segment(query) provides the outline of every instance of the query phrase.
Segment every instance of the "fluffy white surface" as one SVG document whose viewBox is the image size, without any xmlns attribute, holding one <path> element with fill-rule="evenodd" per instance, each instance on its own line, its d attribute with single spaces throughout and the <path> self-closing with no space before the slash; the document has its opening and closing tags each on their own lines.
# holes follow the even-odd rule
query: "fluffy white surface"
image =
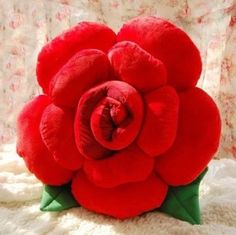
<svg viewBox="0 0 236 235">
<path fill-rule="evenodd" d="M 39 205 L 42 188 L 41 183 L 26 170 L 23 160 L 14 153 L 14 145 L 6 145 L 4 149 L 0 154 L 0 234 L 38 234 L 78 234 L 82 235 L 87 234 L 105 235 L 122 234 L 126 235 L 131 234 L 139 235 L 166 234 L 182 235 L 193 234 L 212 234 L 216 235 L 219 234 L 236 235 L 236 161 L 228 159 L 215 160 L 210 163 L 209 170 L 200 187 L 200 198 L 203 224 L 193 226 L 185 222 L 180 221 L 161 213 L 153 212 L 129 220 L 123 221 L 116 220 L 102 215 L 97 215 L 82 208 L 76 208 L 62 212 L 51 213 L 45 212 L 40 212 Z"/>
</svg>

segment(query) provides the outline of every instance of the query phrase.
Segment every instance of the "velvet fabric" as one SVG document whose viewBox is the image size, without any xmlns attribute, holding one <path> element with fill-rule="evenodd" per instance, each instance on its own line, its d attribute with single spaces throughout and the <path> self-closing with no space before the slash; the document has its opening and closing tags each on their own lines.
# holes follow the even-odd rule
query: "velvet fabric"
<svg viewBox="0 0 236 235">
<path fill-rule="evenodd" d="M 37 68 L 37 79 L 45 94 L 35 98 L 21 111 L 18 120 L 18 139 L 17 148 L 19 155 L 23 157 L 30 171 L 44 183 L 52 185 L 61 185 L 72 181 L 72 193 L 79 204 L 90 210 L 123 219 L 134 216 L 161 206 L 167 194 L 168 186 L 182 186 L 193 182 L 204 170 L 216 151 L 219 144 L 221 126 L 219 112 L 213 100 L 202 90 L 195 87 L 201 72 L 201 61 L 198 49 L 191 40 L 183 31 L 164 19 L 152 17 L 139 17 L 126 23 L 116 35 L 111 29 L 101 24 L 84 22 L 77 25 L 48 43 L 39 54 Z"/>
</svg>

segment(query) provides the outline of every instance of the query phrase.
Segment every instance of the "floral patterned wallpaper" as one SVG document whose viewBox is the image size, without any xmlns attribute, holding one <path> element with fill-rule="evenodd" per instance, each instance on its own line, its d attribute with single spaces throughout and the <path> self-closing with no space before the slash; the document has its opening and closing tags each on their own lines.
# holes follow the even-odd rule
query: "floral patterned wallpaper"
<svg viewBox="0 0 236 235">
<path fill-rule="evenodd" d="M 198 86 L 206 90 L 216 100 L 222 115 L 223 129 L 220 148 L 216 157 L 236 158 L 236 0 L 214 0 L 208 1 L 200 0 L 97 0 L 4 0 L 0 0 L 0 113 L 0 149 L 3 144 L 15 141 L 15 121 L 17 114 L 25 103 L 32 97 L 41 92 L 36 82 L 35 75 L 35 67 L 37 55 L 40 49 L 44 44 L 62 31 L 83 20 L 96 21 L 105 23 L 117 31 L 121 25 L 130 18 L 141 15 L 154 15 L 167 18 L 185 30 L 197 45 L 201 52 L 204 68 Z"/>
</svg>

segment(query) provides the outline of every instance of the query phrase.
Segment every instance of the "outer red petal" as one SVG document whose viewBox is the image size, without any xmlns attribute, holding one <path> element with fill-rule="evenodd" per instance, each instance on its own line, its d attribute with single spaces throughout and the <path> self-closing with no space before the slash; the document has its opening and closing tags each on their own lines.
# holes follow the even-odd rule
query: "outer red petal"
<svg viewBox="0 0 236 235">
<path fill-rule="evenodd" d="M 169 148 L 170 148 L 174 141 L 176 136 L 178 117 L 179 99 L 177 93 L 172 87 L 166 86 L 149 93 L 143 97 L 146 104 L 146 114 L 142 130 L 139 135 L 137 142 L 140 147 L 149 155 L 154 157 L 165 152 Z"/>
<path fill-rule="evenodd" d="M 115 72 L 120 79 L 128 83 L 133 86 L 140 91 L 145 92 L 155 89 L 166 83 L 166 79 L 167 80 L 165 67 L 163 63 L 148 53 L 136 44 L 132 42 L 120 42 L 113 47 L 109 52 L 108 56 L 110 60 Z"/>
<path fill-rule="evenodd" d="M 164 179 L 166 183 L 175 186 L 187 184 L 193 181 L 205 168 L 218 148 L 221 128 L 221 124 L 219 112 L 215 103 L 204 91 L 198 88 L 193 88 L 180 94 L 180 104 L 178 130 L 176 139 L 171 149 L 159 158 L 156 159 L 156 172 Z"/>
<path fill-rule="evenodd" d="M 200 76 L 202 67 L 200 55 L 198 50 L 186 33 L 169 22 L 163 19 L 149 16 L 145 17 L 141 17 L 133 19 L 128 22 L 123 26 L 118 34 L 117 39 L 119 41 L 131 41 L 135 42 L 155 57 L 159 59 L 163 62 L 166 67 L 168 75 L 168 83 L 173 86 L 180 90 L 195 86 Z"/>
<path fill-rule="evenodd" d="M 56 105 L 73 107 L 77 105 L 78 102 L 81 95 L 90 88 L 97 84 L 108 80 L 108 77 L 110 69 L 110 64 L 106 54 L 101 51 L 94 49 L 89 49 L 80 51 L 73 56 L 60 70 L 54 77 L 51 82 L 50 85 L 49 93 L 53 101 Z"/>
<path fill-rule="evenodd" d="M 114 187 L 121 184 L 145 180 L 150 174 L 152 172 L 154 165 L 154 159 L 149 157 L 143 152 L 135 145 L 132 145 L 125 149 L 120 151 L 109 157 L 105 159 L 99 160 L 85 160 L 84 165 L 84 170 L 91 181 L 98 186 L 105 187 Z"/>
<path fill-rule="evenodd" d="M 38 57 L 37 72 L 37 78 L 39 83 L 43 89 L 44 93 L 48 93 L 49 85 L 52 78 L 69 59 L 76 53 L 80 50 L 89 48 L 103 50 L 101 51 L 107 52 L 110 47 L 115 43 L 116 39 L 116 35 L 111 29 L 106 26 L 102 24 L 90 22 L 82 22 L 65 32 L 55 38 L 45 46 L 43 48 L 40 53 Z"/>
<path fill-rule="evenodd" d="M 55 162 L 51 154 L 46 147 L 43 142 L 40 135 L 39 130 L 39 126 L 42 114 L 45 108 L 50 104 L 50 99 L 46 96 L 38 96 L 26 105 L 23 109 L 19 115 L 17 122 L 17 151 L 19 155 L 23 157 L 29 170 L 34 173 L 37 178 L 46 184 L 53 185 L 61 185 L 66 183 L 72 178 L 73 172 L 63 168 Z"/>
<path fill-rule="evenodd" d="M 77 201 L 84 207 L 90 210 L 112 216 L 118 218 L 123 219 L 132 217 L 143 213 L 147 211 L 152 210 L 159 207 L 162 203 L 166 195 L 168 186 L 160 180 L 157 176 L 153 174 L 148 178 L 144 181 L 122 185 L 118 186 L 114 188 L 101 188 L 95 185 L 86 178 L 85 174 L 81 170 L 75 177 L 72 182 L 72 192 Z"/>
<path fill-rule="evenodd" d="M 76 170 L 82 166 L 82 160 L 83 160 L 82 156 L 77 149 L 75 142 L 74 131 L 73 127 L 74 123 L 74 113 L 70 110 L 62 109 L 52 104 L 44 110 L 41 121 L 40 126 L 40 132 L 43 140 L 45 144 L 57 162 L 63 167 L 72 170 Z"/>
</svg>

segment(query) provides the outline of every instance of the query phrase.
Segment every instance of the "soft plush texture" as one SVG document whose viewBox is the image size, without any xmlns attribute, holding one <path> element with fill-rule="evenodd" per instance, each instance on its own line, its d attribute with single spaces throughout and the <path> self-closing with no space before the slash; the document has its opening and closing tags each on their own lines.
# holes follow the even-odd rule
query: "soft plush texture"
<svg viewBox="0 0 236 235">
<path fill-rule="evenodd" d="M 184 235 L 194 234 L 195 235 L 236 235 L 236 161 L 228 159 L 214 160 L 210 162 L 208 171 L 201 184 L 200 189 L 200 203 L 202 218 L 202 224 L 193 226 L 190 224 L 157 211 L 144 214 L 144 215 L 125 220 L 118 220 L 111 217 L 93 213 L 81 207 L 72 208 L 72 209 L 59 212 L 50 212 L 46 213 L 39 210 L 40 202 L 43 186 L 39 180 L 27 170 L 23 160 L 16 155 L 14 149 L 14 144 L 10 145 L 4 145 L 4 150 L 0 152 L 0 177 L 1 181 L 0 194 L 0 230 L 2 234 L 23 234 L 30 235 L 47 234 L 52 235 L 56 234 L 61 235 L 65 234 L 72 235 L 80 234 L 83 235 L 113 235 L 130 234 L 141 235 L 145 234 L 152 235 L 160 234 L 171 235 L 175 234 Z"/>
<path fill-rule="evenodd" d="M 205 92 L 198 88 L 194 88 L 201 72 L 201 60 L 198 50 L 189 37 L 180 29 L 163 19 L 152 17 L 141 17 L 130 21 L 122 27 L 117 36 L 106 26 L 95 23 L 81 23 L 47 44 L 39 54 L 37 68 L 37 78 L 46 95 L 34 99 L 19 115 L 18 124 L 18 152 L 24 159 L 30 171 L 46 184 L 57 185 L 72 181 L 72 192 L 79 204 L 91 210 L 123 219 L 128 218 L 159 207 L 166 197 L 168 186 L 186 185 L 196 179 L 206 167 L 218 147 L 220 132 L 220 118 L 218 110 L 214 102 Z M 44 173 L 44 165 L 39 165 L 38 160 L 41 149 L 48 153 L 44 156 L 56 165 Z M 32 113 L 36 121 L 32 127 L 23 128 L 25 118 Z M 40 140 L 40 148 L 32 141 L 23 142 L 35 136 Z M 37 100 L 47 100 L 37 113 Z M 56 177 L 60 169 L 64 170 L 60 177 Z M 53 183 L 50 178 L 56 172 Z"/>
<path fill-rule="evenodd" d="M 72 57 L 80 50 L 93 48 L 94 49 L 98 49 L 105 52 L 114 44 L 116 40 L 116 36 L 114 32 L 103 24 L 99 24 L 90 22 L 82 22 L 73 28 L 65 32 L 61 35 L 57 37 L 44 47 L 39 54 L 38 58 L 37 71 L 37 78 L 39 83 L 42 87 L 45 93 L 48 93 L 49 91 L 50 82 L 56 74 L 68 61 Z"/>
<path fill-rule="evenodd" d="M 124 184 L 116 187 L 111 188 L 107 188 L 99 187 L 89 181 L 85 175 L 81 170 L 75 177 L 72 184 L 72 191 L 76 199 L 86 208 L 101 213 L 111 215 L 117 218 L 121 218 L 122 219 L 127 218 L 127 213 L 130 218 L 139 214 L 140 214 L 140 211 L 146 211 L 151 210 L 154 208 L 158 208 L 162 203 L 166 194 L 167 190 L 167 185 L 161 180 L 153 174 L 149 176 L 146 180 L 138 182 Z"/>
<path fill-rule="evenodd" d="M 124 82 L 118 81 L 110 81 L 91 89 L 82 96 L 79 102 L 75 119 L 75 137 L 78 148 L 85 157 L 95 159 L 106 157 L 108 153 L 113 153 L 113 150 L 120 150 L 126 148 L 135 140 L 140 130 L 144 114 L 142 97 L 132 86 Z"/>
<path fill-rule="evenodd" d="M 133 86 L 137 89 L 142 92 L 147 92 L 155 89 L 166 83 L 167 78 L 166 69 L 162 61 L 154 57 L 141 48 L 138 44 L 128 41 L 123 42 L 119 42 L 109 51 L 108 56 L 115 72 L 120 79 L 128 83 Z"/>
<path fill-rule="evenodd" d="M 76 106 L 80 97 L 86 90 L 95 85 L 107 80 L 109 73 L 109 62 L 105 54 L 101 51 L 93 49 L 89 49 L 80 51 L 67 61 L 67 62 L 53 78 L 50 84 L 49 89 L 49 93 L 52 98 L 54 104 L 61 106 L 66 106 L 71 107 Z"/>
<path fill-rule="evenodd" d="M 80 153 L 77 149 L 75 142 L 73 125 L 74 119 L 73 112 L 70 110 L 64 110 L 59 107 L 55 106 L 54 104 L 50 104 L 44 111 L 42 117 L 39 128 L 42 139 L 44 143 L 53 156 L 57 163 L 68 169 L 73 170 L 79 169 L 81 167 L 83 159 Z"/>
<path fill-rule="evenodd" d="M 218 109 L 212 99 L 202 90 L 198 88 L 193 88 L 180 94 L 179 123 L 178 121 L 179 126 L 176 137 L 175 142 L 169 150 L 157 159 L 155 168 L 157 172 L 168 184 L 176 186 L 190 183 L 196 176 L 200 172 L 204 170 L 204 165 L 208 163 L 217 149 L 219 144 L 220 120 L 218 113 Z"/>
<path fill-rule="evenodd" d="M 111 157 L 102 159 L 98 161 L 94 160 L 84 160 L 84 170 L 90 180 L 97 185 L 103 187 L 114 187 L 121 184 L 129 182 L 133 182 L 145 180 L 149 174 L 153 171 L 154 159 L 150 157 L 142 151 L 140 149 L 137 145 L 132 145 L 125 149 L 116 153 Z"/>
<path fill-rule="evenodd" d="M 143 125 L 143 127 L 137 140 L 138 145 L 149 155 L 155 157 L 166 151 L 173 143 L 175 139 L 176 135 L 178 121 L 179 103 L 179 98 L 176 92 L 173 88 L 168 86 L 164 86 L 159 89 L 149 93 L 144 96 L 144 98 L 146 105 L 146 113 Z"/>
<path fill-rule="evenodd" d="M 166 67 L 168 75 L 168 83 L 176 88 L 176 89 L 181 90 L 195 86 L 200 76 L 202 67 L 200 55 L 198 50 L 187 34 L 169 22 L 163 19 L 154 17 L 147 16 L 145 17 L 132 19 L 123 26 L 118 33 L 117 38 L 118 41 L 131 41 L 136 43 L 152 55 L 162 61 Z"/>
<path fill-rule="evenodd" d="M 54 160 L 52 155 L 47 148 L 43 142 L 42 138 L 39 131 L 39 127 L 42 114 L 45 108 L 50 104 L 50 99 L 46 96 L 42 95 L 37 97 L 32 101 L 27 104 L 22 111 L 18 118 L 17 127 L 18 142 L 17 145 L 17 151 L 20 156 L 23 157 L 29 170 L 35 174 L 37 178 L 46 184 L 55 185 L 60 185 L 65 183 L 71 180 L 72 175 L 72 171 L 66 169 L 62 167 Z"/>
</svg>

